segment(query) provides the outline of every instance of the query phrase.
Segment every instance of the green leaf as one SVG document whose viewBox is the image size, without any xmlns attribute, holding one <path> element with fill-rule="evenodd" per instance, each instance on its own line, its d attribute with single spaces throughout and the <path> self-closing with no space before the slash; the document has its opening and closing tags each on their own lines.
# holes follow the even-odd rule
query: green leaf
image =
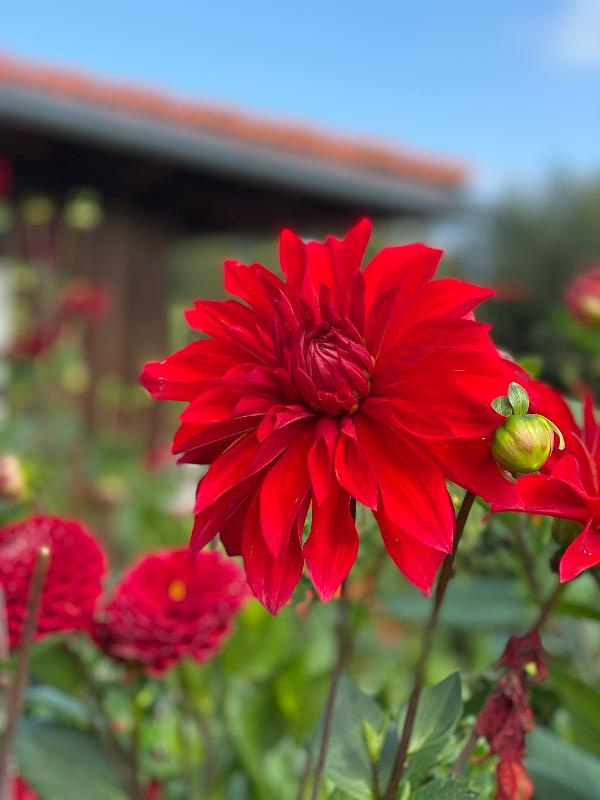
<svg viewBox="0 0 600 800">
<path fill-rule="evenodd" d="M 374 730 L 380 731 L 384 723 L 384 713 L 372 697 L 361 691 L 351 680 L 343 676 L 339 682 L 334 708 L 326 764 L 326 774 L 333 784 L 355 800 L 371 800 L 371 765 L 363 734 L 363 723 L 367 722 Z M 318 750 L 322 733 L 322 722 L 316 734 L 314 743 L 315 755 Z"/>
<path fill-rule="evenodd" d="M 503 396 L 499 396 L 494 399 L 491 403 L 491 407 L 499 414 L 503 416 L 508 417 L 513 414 L 513 410 L 511 405 L 507 397 Z"/>
<path fill-rule="evenodd" d="M 38 711 L 44 711 L 54 717 L 81 727 L 89 727 L 90 714 L 84 705 L 77 699 L 55 687 L 46 685 L 31 686 L 26 690 L 25 699 L 28 706 L 34 708 Z"/>
<path fill-rule="evenodd" d="M 600 756 L 600 690 L 586 684 L 569 674 L 553 668 L 550 673 L 550 682 L 554 687 L 562 703 L 572 718 L 576 743 Z"/>
<path fill-rule="evenodd" d="M 575 617 L 600 621 L 600 609 L 593 606 L 575 602 L 565 601 L 560 601 L 555 608 L 557 613 Z"/>
<path fill-rule="evenodd" d="M 537 728 L 528 735 L 526 766 L 533 778 L 537 797 L 545 800 L 597 800 L 600 783 L 600 760 L 560 738 L 548 729 Z"/>
<path fill-rule="evenodd" d="M 105 756 L 97 740 L 89 733 L 55 722 L 36 720 L 30 718 L 23 721 L 19 727 L 16 749 L 20 772 L 35 791 L 45 800 L 81 800 L 84 795 L 86 800 L 127 800 L 128 794 L 121 786 L 111 765 Z"/>
<path fill-rule="evenodd" d="M 457 575 L 449 585 L 440 617 L 442 624 L 461 629 L 509 630 L 526 625 L 534 620 L 536 608 L 528 598 L 524 587 L 514 581 L 491 577 L 480 578 Z M 400 619 L 419 621 L 426 620 L 430 612 L 430 600 L 416 590 L 408 590 L 400 596 L 385 597 L 385 603 L 389 610 Z"/>
<path fill-rule="evenodd" d="M 410 795 L 410 800 L 476 800 L 480 797 L 479 793 L 469 788 L 467 781 L 460 779 L 453 780 L 433 780 L 418 789 Z"/>
<path fill-rule="evenodd" d="M 424 690 L 419 701 L 415 722 L 409 748 L 410 755 L 426 747 L 430 747 L 440 742 L 453 731 L 460 719 L 462 710 L 461 684 L 459 675 L 456 671 L 439 683 Z M 405 714 L 400 717 L 398 728 L 401 732 Z"/>
<path fill-rule="evenodd" d="M 508 394 L 508 399 L 515 415 L 522 415 L 527 414 L 529 407 L 529 399 L 527 391 L 522 386 L 515 382 L 509 383 Z"/>
</svg>

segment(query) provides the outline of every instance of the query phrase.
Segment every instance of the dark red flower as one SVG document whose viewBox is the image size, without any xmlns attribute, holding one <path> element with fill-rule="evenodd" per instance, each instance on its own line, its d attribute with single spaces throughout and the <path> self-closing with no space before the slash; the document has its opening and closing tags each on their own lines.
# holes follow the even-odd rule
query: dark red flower
<svg viewBox="0 0 600 800">
<path fill-rule="evenodd" d="M 88 279 L 82 278 L 72 281 L 64 287 L 58 308 L 62 319 L 66 317 L 79 317 L 91 321 L 99 320 L 107 313 L 110 303 L 110 295 L 107 288 Z"/>
<path fill-rule="evenodd" d="M 12 800 L 38 800 L 38 796 L 27 784 L 22 778 L 18 776 L 12 781 L 12 794 L 11 796 Z"/>
<path fill-rule="evenodd" d="M 11 161 L 6 157 L 0 154 L 0 198 L 7 196 L 11 193 L 13 186 L 13 171 Z"/>
<path fill-rule="evenodd" d="M 546 656 L 538 630 L 534 629 L 521 636 L 514 635 L 510 637 L 503 653 L 498 663 L 499 666 L 514 670 L 523 669 L 534 664 L 536 681 L 541 682 L 547 678 L 547 669 Z"/>
<path fill-rule="evenodd" d="M 317 592 L 324 601 L 332 597 L 352 567 L 358 551 L 358 535 L 350 511 L 351 496 L 374 511 L 388 553 L 406 577 L 425 592 L 431 591 L 437 569 L 453 545 L 454 515 L 434 443 L 448 439 L 480 437 L 494 430 L 502 419 L 488 405 L 508 384 L 513 372 L 499 357 L 488 336 L 488 326 L 475 322 L 471 310 L 492 293 L 455 279 L 432 280 L 442 253 L 420 244 L 383 249 L 362 271 L 361 265 L 372 226 L 364 220 L 341 241 L 330 236 L 324 243 L 304 242 L 287 229 L 281 234 L 280 259 L 286 283 L 258 264 L 225 263 L 225 288 L 243 301 L 197 302 L 187 314 L 189 326 L 208 334 L 164 361 L 146 364 L 141 381 L 155 398 L 188 401 L 172 448 L 182 461 L 212 465 L 199 484 L 191 546 L 196 551 L 219 533 L 229 554 L 242 554 L 249 583 L 256 596 L 274 613 L 288 600 L 306 565 Z M 309 506 L 313 508 L 310 535 L 304 541 L 303 528 Z"/>
<path fill-rule="evenodd" d="M 521 477 L 516 484 L 516 493 L 509 501 L 498 501 L 492 506 L 493 511 L 513 510 L 530 514 L 534 513 L 572 520 L 583 526 L 581 532 L 570 544 L 560 562 L 559 572 L 561 581 L 571 580 L 584 570 L 600 564 L 600 425 L 595 421 L 593 398 L 587 395 L 584 406 L 584 427 L 579 427 L 566 403 L 556 391 L 537 382 L 532 382 L 527 388 L 533 401 L 539 410 L 559 425 L 565 439 L 565 449 L 561 452 L 555 451 L 540 473 Z"/>
<path fill-rule="evenodd" d="M 37 629 L 37 638 L 59 631 L 89 628 L 105 569 L 105 557 L 96 540 L 77 522 L 49 516 L 37 515 L 23 522 L 0 529 L 0 584 L 4 590 L 11 648 L 18 645 L 26 615 L 32 573 L 40 548 L 46 546 L 52 551 L 50 565 L 43 587 Z"/>
<path fill-rule="evenodd" d="M 588 325 L 592 324 L 596 325 L 600 323 L 600 263 L 587 268 L 578 275 L 565 293 L 565 299 L 568 307 L 574 317 L 582 323 Z"/>
<path fill-rule="evenodd" d="M 497 792 L 495 800 L 529 800 L 533 797 L 534 791 L 533 783 L 522 762 L 516 761 L 501 760 L 498 764 L 496 772 L 497 778 Z"/>
<path fill-rule="evenodd" d="M 153 674 L 161 673 L 181 658 L 189 657 L 202 662 L 217 653 L 230 630 L 233 617 L 249 594 L 242 572 L 236 564 L 215 551 L 209 551 L 192 556 L 187 550 L 169 550 L 145 556 L 121 579 L 107 605 L 98 614 L 93 635 L 98 644 L 113 658 L 140 662 Z"/>
<path fill-rule="evenodd" d="M 498 663 L 504 670 L 487 699 L 476 723 L 476 732 L 487 739 L 491 754 L 499 756 L 497 771 L 497 792 L 494 800 L 529 800 L 533 795 L 533 784 L 523 764 L 526 742 L 526 735 L 534 726 L 534 718 L 528 700 L 528 669 L 531 664 L 536 666 L 535 679 L 539 683 L 546 678 L 546 659 L 537 628 L 523 635 L 511 637 Z"/>
</svg>

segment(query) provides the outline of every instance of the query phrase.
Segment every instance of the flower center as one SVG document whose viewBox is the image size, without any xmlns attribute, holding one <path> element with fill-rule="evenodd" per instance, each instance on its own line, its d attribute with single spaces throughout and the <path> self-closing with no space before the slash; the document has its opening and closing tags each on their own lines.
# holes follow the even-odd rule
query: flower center
<svg viewBox="0 0 600 800">
<path fill-rule="evenodd" d="M 371 386 L 370 380 L 373 363 L 372 357 L 356 332 L 351 325 L 346 326 L 342 324 L 332 325 L 324 322 L 311 330 L 301 332 L 294 350 L 293 376 L 296 385 L 305 403 L 314 411 L 334 416 L 346 413 L 353 413 L 358 409 L 360 400 L 369 394 Z"/>
<path fill-rule="evenodd" d="M 169 584 L 167 591 L 169 598 L 173 601 L 180 602 L 186 599 L 187 595 L 187 587 L 184 581 L 180 579 L 173 579 Z"/>
</svg>

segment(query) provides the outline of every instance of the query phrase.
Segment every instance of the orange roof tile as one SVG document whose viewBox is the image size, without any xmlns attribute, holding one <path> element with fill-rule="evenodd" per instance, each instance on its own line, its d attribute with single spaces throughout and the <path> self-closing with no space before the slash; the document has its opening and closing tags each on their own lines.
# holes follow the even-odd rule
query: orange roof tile
<svg viewBox="0 0 600 800">
<path fill-rule="evenodd" d="M 101 106 L 111 111 L 139 117 L 185 129 L 225 136 L 250 145 L 313 157 L 333 163 L 443 187 L 458 188 L 466 182 L 467 172 L 463 165 L 439 159 L 416 155 L 377 141 L 352 138 L 321 131 L 307 126 L 269 120 L 238 111 L 181 98 L 155 90 L 99 80 L 76 71 L 38 65 L 12 57 L 0 55 L 0 84 L 52 95 L 86 105 Z"/>
</svg>

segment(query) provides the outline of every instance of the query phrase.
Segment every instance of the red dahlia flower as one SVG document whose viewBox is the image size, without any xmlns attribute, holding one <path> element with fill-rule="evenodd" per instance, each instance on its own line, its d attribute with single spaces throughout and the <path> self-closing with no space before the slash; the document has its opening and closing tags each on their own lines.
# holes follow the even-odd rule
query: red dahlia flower
<svg viewBox="0 0 600 800">
<path fill-rule="evenodd" d="M 566 303 L 573 316 L 585 325 L 600 324 L 600 263 L 588 268 L 579 274 L 567 290 L 565 294 Z"/>
<path fill-rule="evenodd" d="M 94 607 L 101 590 L 101 584 L 105 569 L 105 557 L 96 540 L 77 522 L 54 517 L 38 515 L 19 523 L 0 529 L 0 583 L 5 595 L 11 648 L 18 646 L 23 625 L 26 617 L 31 578 L 40 547 L 47 546 L 51 552 L 51 561 L 43 586 L 36 636 L 40 638 L 53 632 L 88 628 L 91 622 Z"/>
<path fill-rule="evenodd" d="M 579 427 L 566 403 L 558 393 L 543 384 L 532 382 L 527 387 L 536 410 L 549 417 L 560 427 L 565 439 L 565 448 L 562 453 L 555 451 L 539 474 L 523 476 L 517 481 L 515 497 L 507 501 L 495 501 L 492 511 L 516 511 L 539 514 L 572 520 L 582 525 L 582 531 L 571 543 L 562 557 L 559 569 L 561 582 L 571 580 L 584 570 L 600 565 L 600 425 L 596 422 L 592 397 L 586 396 L 583 428 Z"/>
<path fill-rule="evenodd" d="M 12 792 L 11 796 L 12 800 L 39 800 L 38 796 L 27 784 L 21 777 L 15 777 L 12 783 Z"/>
<path fill-rule="evenodd" d="M 12 191 L 13 185 L 13 172 L 12 165 L 9 159 L 2 155 L 0 155 L 0 198 L 7 196 Z"/>
<path fill-rule="evenodd" d="M 169 550 L 143 557 L 120 581 L 107 605 L 98 615 L 93 635 L 97 643 L 112 657 L 139 662 L 158 675 L 184 656 L 203 662 L 216 654 L 230 630 L 232 618 L 249 594 L 242 572 L 236 564 L 225 559 L 216 550 L 192 556 L 187 550 Z"/>
<path fill-rule="evenodd" d="M 488 337 L 488 327 L 473 320 L 472 309 L 492 293 L 455 279 L 431 281 L 442 253 L 420 244 L 383 249 L 362 271 L 361 265 L 372 226 L 364 220 L 341 241 L 331 237 L 324 243 L 304 242 L 288 229 L 281 234 L 280 257 L 285 282 L 258 264 L 225 263 L 225 288 L 245 302 L 196 302 L 186 315 L 189 326 L 208 335 L 161 362 L 146 364 L 141 381 L 155 398 L 188 401 L 172 448 L 182 461 L 211 465 L 198 488 L 191 548 L 200 549 L 218 533 L 229 554 L 242 554 L 249 584 L 262 603 L 275 613 L 289 597 L 306 566 L 321 599 L 331 598 L 349 572 L 358 552 L 358 536 L 350 508 L 351 497 L 373 510 L 389 554 L 406 577 L 425 592 L 430 592 L 437 569 L 452 546 L 455 516 L 433 443 L 454 438 L 479 437 L 494 430 L 502 419 L 488 405 L 508 384 L 513 372 L 498 356 Z M 302 536 L 305 516 L 312 505 L 312 526 L 306 542 Z"/>
</svg>

